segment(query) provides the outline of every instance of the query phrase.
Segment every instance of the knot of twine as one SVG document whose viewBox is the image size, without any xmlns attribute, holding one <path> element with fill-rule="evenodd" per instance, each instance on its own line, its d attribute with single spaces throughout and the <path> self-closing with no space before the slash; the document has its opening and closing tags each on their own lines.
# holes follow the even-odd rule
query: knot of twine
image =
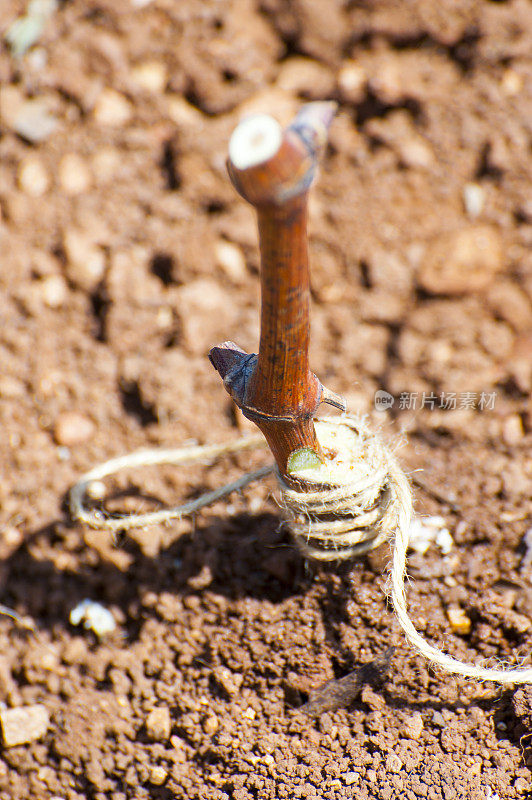
<svg viewBox="0 0 532 800">
<path fill-rule="evenodd" d="M 446 654 L 425 640 L 418 632 L 408 614 L 405 590 L 406 563 L 413 506 L 411 489 L 403 472 L 388 448 L 367 426 L 361 418 L 345 415 L 315 421 L 317 437 L 327 457 L 325 464 L 291 474 L 305 485 L 306 492 L 288 486 L 277 472 L 282 504 L 288 526 L 298 546 L 305 556 L 322 561 L 340 561 L 359 556 L 387 541 L 391 544 L 390 594 L 396 617 L 408 641 L 418 653 L 448 672 L 482 681 L 487 680 L 502 684 L 532 683 L 532 669 L 490 669 L 464 663 Z M 110 516 L 85 506 L 85 498 L 91 483 L 127 468 L 159 464 L 209 463 L 223 455 L 265 445 L 262 436 L 254 435 L 227 444 L 140 451 L 105 462 L 84 475 L 70 491 L 69 504 L 72 517 L 92 527 L 117 531 L 164 522 L 192 514 L 275 470 L 274 464 L 261 468 L 181 506 L 140 514 Z M 316 491 L 308 491 L 309 483 Z"/>
</svg>

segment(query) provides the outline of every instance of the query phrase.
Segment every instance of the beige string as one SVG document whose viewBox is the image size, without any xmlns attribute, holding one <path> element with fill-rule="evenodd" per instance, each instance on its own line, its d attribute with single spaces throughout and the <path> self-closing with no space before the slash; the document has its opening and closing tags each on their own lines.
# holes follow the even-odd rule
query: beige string
<svg viewBox="0 0 532 800">
<path fill-rule="evenodd" d="M 85 502 L 87 491 L 91 484 L 125 469 L 159 464 L 180 465 L 200 462 L 209 463 L 222 456 L 248 449 L 257 448 L 266 444 L 262 435 L 251 435 L 232 442 L 216 445 L 192 446 L 170 449 L 157 448 L 138 451 L 106 461 L 84 474 L 69 492 L 69 509 L 73 518 L 93 528 L 116 531 L 168 522 L 194 513 L 235 491 L 241 490 L 254 481 L 262 478 L 274 470 L 273 463 L 254 472 L 245 474 L 240 478 L 211 492 L 205 493 L 193 501 L 174 507 L 146 513 L 109 516 L 98 510 L 86 507 Z"/>
<path fill-rule="evenodd" d="M 391 598 L 397 618 L 408 640 L 414 649 L 434 664 L 449 672 L 482 681 L 487 680 L 503 684 L 532 683 L 532 669 L 489 669 L 467 664 L 447 655 L 429 643 L 418 633 L 408 615 L 405 591 L 406 564 L 412 508 L 412 495 L 407 479 L 389 450 L 359 417 L 345 416 L 316 420 L 317 437 L 328 456 L 325 465 L 293 474 L 297 478 L 316 486 L 315 492 L 298 492 L 284 483 L 278 474 L 282 503 L 289 527 L 299 547 L 306 556 L 322 561 L 345 560 L 362 554 L 388 540 L 392 543 Z M 118 530 L 163 522 L 191 514 L 273 471 L 272 464 L 178 507 L 148 513 L 111 517 L 85 506 L 85 498 L 89 484 L 127 468 L 158 464 L 180 464 L 211 461 L 225 454 L 259 446 L 264 443 L 261 436 L 250 436 L 229 444 L 142 451 L 111 460 L 86 473 L 70 492 L 70 508 L 72 517 L 94 527 Z"/>
</svg>

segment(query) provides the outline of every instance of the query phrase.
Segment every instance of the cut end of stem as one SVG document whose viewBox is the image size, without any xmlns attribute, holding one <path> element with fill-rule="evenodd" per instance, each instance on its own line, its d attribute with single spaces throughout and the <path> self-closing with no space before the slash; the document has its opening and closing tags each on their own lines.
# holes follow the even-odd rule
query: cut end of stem
<svg viewBox="0 0 532 800">
<path fill-rule="evenodd" d="M 287 464 L 287 471 L 289 475 L 300 473 L 301 471 L 319 468 L 322 464 L 322 460 L 318 454 L 311 447 L 305 447 L 297 450 L 290 455 Z"/>
<path fill-rule="evenodd" d="M 282 143 L 283 133 L 281 126 L 273 117 L 265 114 L 257 114 L 246 118 L 238 125 L 231 137 L 229 145 L 229 159 L 237 169 L 242 170 L 257 166 L 267 161 L 277 153 Z"/>
</svg>

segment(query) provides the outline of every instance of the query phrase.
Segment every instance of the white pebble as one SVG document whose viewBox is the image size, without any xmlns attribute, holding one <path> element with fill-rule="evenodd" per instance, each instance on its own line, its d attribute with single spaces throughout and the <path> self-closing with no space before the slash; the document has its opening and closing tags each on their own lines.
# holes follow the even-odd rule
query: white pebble
<svg viewBox="0 0 532 800">
<path fill-rule="evenodd" d="M 58 125 L 58 121 L 50 111 L 47 100 L 35 99 L 25 101 L 21 106 L 18 111 L 13 122 L 13 128 L 18 135 L 30 142 L 34 143 L 39 143 L 49 138 L 54 132 Z"/>
<path fill-rule="evenodd" d="M 6 39 L 10 46 L 13 55 L 20 57 L 37 42 L 40 37 L 48 19 L 57 9 L 58 5 L 58 0 L 31 0 L 24 15 L 16 18 L 9 28 L 6 34 Z"/>
<path fill-rule="evenodd" d="M 93 113 L 97 123 L 104 126 L 115 127 L 125 125 L 130 121 L 133 111 L 131 105 L 125 96 L 112 89 L 104 89 L 101 93 L 96 102 Z"/>
<path fill-rule="evenodd" d="M 70 624 L 76 626 L 83 622 L 84 626 L 87 630 L 91 630 L 100 638 L 115 630 L 116 624 L 113 616 L 109 610 L 99 603 L 88 599 L 84 599 L 75 608 L 71 610 L 69 618 Z"/>
<path fill-rule="evenodd" d="M 160 765 L 154 765 L 149 767 L 149 779 L 150 783 L 157 786 L 161 786 L 164 783 L 168 776 L 168 774 L 164 767 Z"/>
<path fill-rule="evenodd" d="M 472 219 L 477 218 L 482 212 L 485 202 L 485 191 L 483 187 L 477 183 L 467 183 L 463 189 L 463 200 L 465 209 L 468 216 Z"/>
<path fill-rule="evenodd" d="M 155 741 L 165 741 L 169 739 L 172 725 L 169 709 L 165 706 L 160 706 L 153 709 L 149 714 L 146 720 L 146 730 L 149 738 Z"/>
<path fill-rule="evenodd" d="M 419 554 L 425 554 L 432 543 L 436 543 L 444 555 L 448 554 L 452 549 L 454 542 L 443 517 L 439 516 L 431 516 L 427 517 L 416 517 L 412 520 L 409 531 L 409 547 Z"/>
<path fill-rule="evenodd" d="M 441 528 L 437 533 L 435 540 L 436 545 L 439 547 L 443 555 L 446 555 L 450 553 L 454 545 L 454 541 L 448 529 L 446 528 Z"/>
<path fill-rule="evenodd" d="M 82 231 L 71 228 L 64 233 L 63 244 L 67 260 L 66 270 L 69 278 L 79 287 L 88 291 L 93 290 L 103 277 L 105 270 L 105 255 L 101 248 L 86 234 Z"/>
<path fill-rule="evenodd" d="M 517 414 L 508 416 L 503 422 L 502 429 L 502 437 L 506 445 L 510 447 L 515 447 L 521 442 L 525 434 L 521 417 Z"/>
<path fill-rule="evenodd" d="M 19 167 L 17 179 L 20 187 L 27 195 L 34 197 L 40 197 L 46 193 L 50 185 L 50 177 L 41 159 L 35 155 L 30 155 L 22 161 Z"/>
<path fill-rule="evenodd" d="M 40 285 L 41 293 L 44 304 L 53 309 L 61 307 L 65 302 L 68 296 L 68 289 L 65 279 L 60 275 L 51 275 L 41 280 Z"/>
<path fill-rule="evenodd" d="M 337 79 L 340 90 L 344 99 L 350 102 L 356 103 L 360 102 L 363 98 L 367 81 L 367 74 L 363 67 L 355 61 L 350 60 L 345 63 L 339 71 Z"/>
<path fill-rule="evenodd" d="M 503 92 L 509 96 L 514 96 L 522 91 L 524 84 L 523 76 L 510 68 L 503 73 L 500 85 Z"/>
<path fill-rule="evenodd" d="M 155 61 L 147 61 L 135 66 L 131 72 L 131 77 L 134 83 L 144 90 L 157 94 L 164 92 L 168 78 L 166 66 L 163 62 Z"/>
<path fill-rule="evenodd" d="M 89 189 L 91 181 L 90 173 L 86 163 L 82 157 L 75 153 L 69 153 L 62 157 L 59 165 L 58 174 L 60 184 L 62 189 L 69 195 L 78 195 L 84 193 Z"/>
<path fill-rule="evenodd" d="M 237 283 L 242 282 L 245 278 L 247 273 L 245 259 L 241 249 L 236 245 L 230 242 L 223 240 L 218 240 L 215 245 L 215 260 L 217 264 L 226 274 L 230 279 Z"/>
<path fill-rule="evenodd" d="M 358 783 L 360 776 L 358 772 L 354 771 L 350 771 L 341 775 L 341 778 L 344 784 L 347 786 L 353 785 L 354 783 Z"/>
<path fill-rule="evenodd" d="M 403 764 L 398 755 L 391 751 L 388 755 L 385 762 L 385 768 L 388 773 L 398 773 L 402 768 Z"/>
<path fill-rule="evenodd" d="M 0 710 L 0 723 L 2 730 L 3 743 L 7 747 L 11 747 L 29 743 L 42 737 L 47 731 L 49 724 L 49 715 L 45 706 L 41 704 L 33 704 L 35 705 Z"/>
<path fill-rule="evenodd" d="M 91 419 L 84 415 L 74 411 L 67 411 L 60 414 L 55 422 L 53 432 L 56 443 L 63 446 L 69 447 L 83 443 L 90 439 L 94 432 L 95 426 Z"/>
</svg>

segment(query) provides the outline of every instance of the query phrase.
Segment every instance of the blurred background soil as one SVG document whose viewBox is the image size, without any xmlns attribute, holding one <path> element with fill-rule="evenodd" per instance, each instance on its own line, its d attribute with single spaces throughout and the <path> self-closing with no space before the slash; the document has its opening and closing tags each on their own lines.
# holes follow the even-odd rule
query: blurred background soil
<svg viewBox="0 0 532 800">
<path fill-rule="evenodd" d="M 384 558 L 374 557 L 334 571 L 305 564 L 280 526 L 273 482 L 257 485 L 187 521 L 114 538 L 70 523 L 63 502 L 68 487 L 96 462 L 141 447 L 230 440 L 246 429 L 206 357 L 210 347 L 227 338 L 254 352 L 258 338 L 258 257 L 254 216 L 229 184 L 224 165 L 230 133 L 242 115 L 260 109 L 286 123 L 304 100 L 337 99 L 340 107 L 310 206 L 313 368 L 327 387 L 346 396 L 351 410 L 366 414 L 397 451 L 416 482 L 417 512 L 443 515 L 455 543 L 448 556 L 435 547 L 411 557 L 410 609 L 415 623 L 430 639 L 466 661 L 529 663 L 532 634 L 530 500 L 532 493 L 532 7 L 527 0 L 413 0 L 407 4 L 388 0 L 74 0 L 59 3 L 34 47 L 17 59 L 5 47 L 0 54 L 0 602 L 34 621 L 38 637 L 0 616 L 0 709 L 44 703 L 51 721 L 43 738 L 0 750 L 0 798 L 106 799 L 409 798 L 488 800 L 530 797 L 532 752 L 531 694 L 469 683 L 432 670 L 405 645 L 385 600 Z M 210 466 L 153 469 L 116 479 L 121 507 L 155 508 L 198 494 L 265 462 L 260 451 Z M 350 706 L 311 720 L 297 710 L 312 690 L 378 656 L 391 645 L 398 647 L 383 689 L 366 688 Z M 104 640 L 69 624 L 70 609 L 87 597 L 110 608 L 118 629 Z M 0 33 L 4 36 L 27 3 L 1 0 Z M 395 405 L 385 413 L 373 410 L 378 388 L 393 394 Z M 441 394 L 455 393 L 456 409 L 441 407 Z M 399 400 L 416 392 L 416 409 Z"/>
</svg>

